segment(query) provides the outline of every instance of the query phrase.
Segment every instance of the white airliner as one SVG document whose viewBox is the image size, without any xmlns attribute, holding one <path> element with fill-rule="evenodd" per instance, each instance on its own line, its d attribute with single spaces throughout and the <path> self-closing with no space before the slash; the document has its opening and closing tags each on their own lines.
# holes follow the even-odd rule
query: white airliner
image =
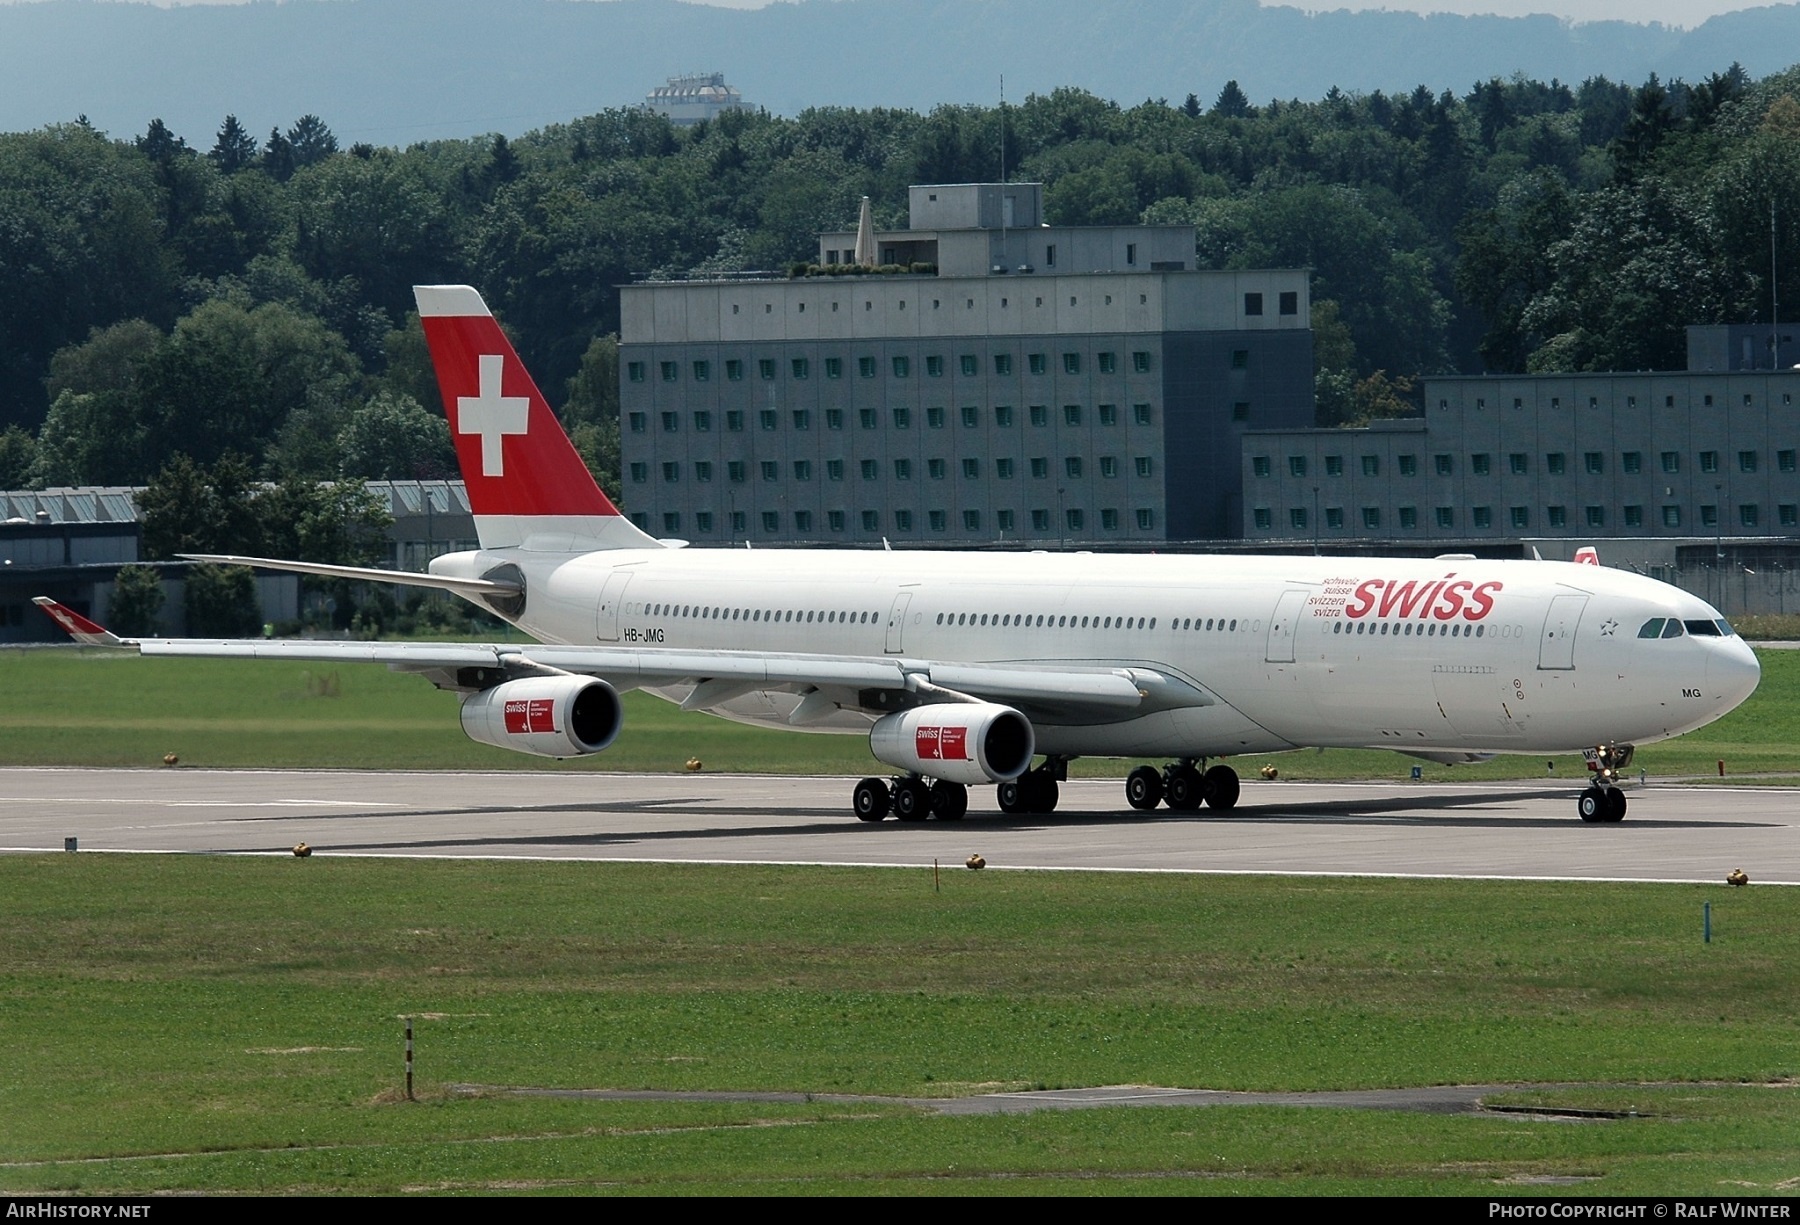
<svg viewBox="0 0 1800 1225">
<path fill-rule="evenodd" d="M 1124 789 L 1133 808 L 1233 809 L 1239 776 L 1217 759 L 1315 746 L 1385 748 L 1444 763 L 1507 753 L 1587 752 L 1593 775 L 1577 806 L 1584 821 L 1619 821 L 1626 810 L 1618 776 L 1637 746 L 1705 726 L 1746 700 L 1760 679 L 1756 657 L 1713 607 L 1669 585 L 1595 564 L 1435 559 L 671 548 L 635 529 L 599 489 L 477 292 L 465 286 L 415 289 L 482 547 L 434 559 L 429 575 L 225 556 L 208 560 L 446 589 L 502 616 L 542 645 L 122 639 L 50 600 L 37 601 L 78 640 L 155 654 L 381 662 L 462 694 L 461 726 L 475 741 L 558 759 L 603 751 L 621 730 L 620 692 L 634 688 L 729 719 L 802 731 L 865 734 L 875 757 L 901 773 L 856 784 L 852 809 L 864 821 L 962 818 L 970 785 L 996 784 L 1004 812 L 1050 812 L 1073 757 L 1140 757 L 1169 763 L 1133 769 Z"/>
</svg>

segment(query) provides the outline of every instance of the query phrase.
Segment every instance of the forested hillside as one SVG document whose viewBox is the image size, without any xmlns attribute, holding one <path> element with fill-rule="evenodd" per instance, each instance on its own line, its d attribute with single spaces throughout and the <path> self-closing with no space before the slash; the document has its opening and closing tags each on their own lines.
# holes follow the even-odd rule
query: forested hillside
<svg viewBox="0 0 1800 1225">
<path fill-rule="evenodd" d="M 174 133 L 155 120 L 135 138 L 116 138 L 80 122 L 0 137 L 0 486 L 143 481 L 182 455 L 204 467 L 234 455 L 266 479 L 434 475 L 449 471 L 449 450 L 409 296 L 415 282 L 469 281 L 486 293 L 603 478 L 616 462 L 617 285 L 649 276 L 785 268 L 813 252 L 815 231 L 853 225 L 860 196 L 873 196 L 880 225 L 903 225 L 907 184 L 994 179 L 1004 143 L 1007 176 L 1044 181 L 1049 219 L 1058 223 L 1194 222 L 1200 267 L 1312 266 L 1321 422 L 1334 424 L 1404 410 L 1416 375 L 1440 371 L 1679 367 L 1685 322 L 1768 319 L 1772 202 L 1779 284 L 1800 288 L 1800 68 L 1755 82 L 1733 66 L 1696 83 L 1486 81 L 1465 92 L 1331 93 L 1315 101 L 1253 105 L 1233 83 L 1212 98 L 1124 107 L 1068 89 L 1002 108 L 810 110 L 790 119 L 745 113 L 685 131 L 637 110 L 612 110 L 523 135 L 383 148 L 342 144 L 316 116 L 262 136 L 227 118 L 216 133 Z"/>
</svg>

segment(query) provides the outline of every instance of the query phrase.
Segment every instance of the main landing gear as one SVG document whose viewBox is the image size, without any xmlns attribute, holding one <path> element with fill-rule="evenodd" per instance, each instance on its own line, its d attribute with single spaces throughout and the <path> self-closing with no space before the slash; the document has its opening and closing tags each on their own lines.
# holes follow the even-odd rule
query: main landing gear
<svg viewBox="0 0 1800 1225">
<path fill-rule="evenodd" d="M 1151 766 L 1143 766 L 1133 770 L 1126 779 L 1126 798 L 1133 808 L 1149 812 L 1166 800 L 1170 808 L 1177 811 L 1196 811 L 1205 804 L 1219 811 L 1227 811 L 1235 807 L 1240 794 L 1239 776 L 1229 766 L 1217 765 L 1203 771 L 1195 764 L 1197 759 L 1187 758 L 1159 770 Z"/>
<path fill-rule="evenodd" d="M 879 822 L 892 812 L 901 822 L 923 821 L 929 817 L 949 821 L 962 820 L 968 805 L 967 788 L 962 784 L 941 780 L 929 781 L 916 775 L 889 780 L 871 777 L 860 780 L 853 792 L 853 810 L 860 821 Z"/>
<path fill-rule="evenodd" d="M 1595 781 L 1582 792 L 1578 800 L 1578 814 L 1582 821 L 1590 823 L 1615 823 L 1623 820 L 1627 809 L 1626 796 L 1617 783 L 1618 774 L 1629 764 L 1634 752 L 1634 745 L 1609 746 L 1602 745 L 1586 754 Z"/>
<path fill-rule="evenodd" d="M 1027 771 L 1016 780 L 999 784 L 997 788 L 997 802 L 1003 812 L 1016 815 L 1029 814 L 1050 814 L 1056 809 L 1060 796 L 1059 782 L 1067 779 L 1067 758 L 1048 757 L 1040 765 Z"/>
</svg>

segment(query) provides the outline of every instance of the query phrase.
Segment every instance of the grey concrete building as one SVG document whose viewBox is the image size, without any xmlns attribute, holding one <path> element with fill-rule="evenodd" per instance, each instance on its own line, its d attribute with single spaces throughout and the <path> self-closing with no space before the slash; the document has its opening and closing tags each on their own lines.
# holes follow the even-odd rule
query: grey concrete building
<svg viewBox="0 0 1800 1225">
<path fill-rule="evenodd" d="M 646 97 L 645 109 L 666 116 L 676 127 L 686 127 L 714 119 L 725 112 L 748 109 L 739 91 L 726 83 L 723 72 L 680 75 L 667 78 L 665 85 L 653 89 Z"/>
<path fill-rule="evenodd" d="M 1310 302 L 1304 270 L 1193 271 L 1191 226 L 1060 228 L 1032 225 L 1042 209 L 1038 185 L 970 184 L 913 188 L 913 229 L 877 235 L 889 263 L 935 267 L 936 273 L 656 282 L 621 288 L 622 495 L 626 512 L 647 532 L 705 543 L 821 541 L 934 545 L 1028 542 L 1128 543 L 1236 535 L 1241 521 L 1239 439 L 1246 429 L 1308 425 L 1312 418 Z M 821 265 L 843 264 L 856 239 L 852 232 L 821 237 Z"/>
</svg>

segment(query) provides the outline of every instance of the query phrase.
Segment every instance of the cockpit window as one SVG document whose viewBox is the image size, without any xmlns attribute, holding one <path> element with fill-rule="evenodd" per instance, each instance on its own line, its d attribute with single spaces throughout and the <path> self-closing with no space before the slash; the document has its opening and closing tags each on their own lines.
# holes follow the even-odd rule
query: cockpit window
<svg viewBox="0 0 1800 1225">
<path fill-rule="evenodd" d="M 1720 629 L 1722 636 L 1730 637 L 1735 635 L 1735 631 L 1726 619 L 1720 618 L 1715 623 Z"/>
<path fill-rule="evenodd" d="M 1687 633 L 1694 636 L 1706 636 L 1717 637 L 1721 636 L 1719 624 L 1711 620 L 1699 619 L 1701 620 L 1689 620 L 1684 622 Z"/>
<path fill-rule="evenodd" d="M 1652 618 L 1641 627 L 1637 636 L 1641 639 L 1657 639 L 1662 635 L 1666 620 L 1662 618 Z"/>
<path fill-rule="evenodd" d="M 1679 637 L 1683 635 L 1682 621 L 1672 618 L 1667 621 L 1662 634 L 1663 639 Z"/>
</svg>

